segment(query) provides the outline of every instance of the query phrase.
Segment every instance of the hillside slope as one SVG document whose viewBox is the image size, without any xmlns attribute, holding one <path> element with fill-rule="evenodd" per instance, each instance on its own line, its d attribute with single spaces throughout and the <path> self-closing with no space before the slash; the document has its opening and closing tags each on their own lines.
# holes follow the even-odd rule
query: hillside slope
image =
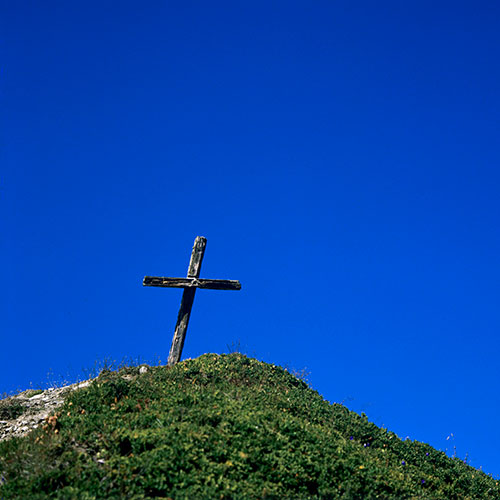
<svg viewBox="0 0 500 500">
<path fill-rule="evenodd" d="M 0 499 L 31 499 L 158 498 L 186 499 L 319 498 L 430 498 L 435 499 L 500 498 L 500 486 L 493 478 L 422 443 L 401 440 L 394 434 L 337 404 L 331 405 L 302 381 L 281 368 L 236 354 L 226 355 L 207 354 L 195 359 L 182 362 L 172 368 L 157 367 L 139 375 L 139 368 L 126 368 L 116 372 L 105 371 L 87 387 L 71 393 L 56 415 L 49 417 L 45 425 L 23 438 L 15 438 L 0 443 Z"/>
</svg>

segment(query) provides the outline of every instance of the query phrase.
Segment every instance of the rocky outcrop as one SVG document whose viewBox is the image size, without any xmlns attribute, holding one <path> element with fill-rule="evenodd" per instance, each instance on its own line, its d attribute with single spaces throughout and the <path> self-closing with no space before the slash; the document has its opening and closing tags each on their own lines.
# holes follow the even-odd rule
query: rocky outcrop
<svg viewBox="0 0 500 500">
<path fill-rule="evenodd" d="M 62 405 L 67 397 L 72 391 L 86 387 L 96 378 L 92 378 L 85 381 L 57 388 L 50 388 L 44 391 L 38 390 L 27 390 L 16 395 L 0 400 L 0 441 L 15 437 L 20 437 L 27 434 L 48 419 L 51 414 Z M 122 378 L 130 381 L 136 379 L 138 375 L 146 373 L 150 367 L 145 364 L 138 366 L 129 368 L 129 373 L 122 374 Z"/>
<path fill-rule="evenodd" d="M 44 422 L 55 410 L 63 404 L 65 399 L 73 391 L 88 386 L 92 380 L 89 380 L 58 388 L 52 388 L 42 391 L 28 390 L 13 396 L 8 397 L 0 401 L 0 441 L 14 437 L 24 436 Z"/>
</svg>

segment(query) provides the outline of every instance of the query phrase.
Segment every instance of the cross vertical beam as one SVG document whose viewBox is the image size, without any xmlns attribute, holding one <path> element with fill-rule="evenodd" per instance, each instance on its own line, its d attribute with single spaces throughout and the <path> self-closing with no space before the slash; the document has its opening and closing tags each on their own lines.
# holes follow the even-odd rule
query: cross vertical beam
<svg viewBox="0 0 500 500">
<path fill-rule="evenodd" d="M 237 280 L 199 279 L 200 271 L 206 245 L 206 238 L 199 236 L 195 240 L 188 270 L 187 277 L 183 278 L 163 277 L 156 277 L 146 276 L 143 281 L 143 286 L 163 287 L 184 288 L 183 294 L 174 334 L 168 358 L 167 366 L 173 366 L 180 360 L 186 335 L 188 324 L 196 290 L 196 288 L 219 290 L 241 290 L 241 283 Z"/>
<path fill-rule="evenodd" d="M 192 307 L 196 291 L 196 287 L 184 288 L 182 298 L 168 359 L 167 366 L 174 366 L 180 359 L 183 348 Z M 195 240 L 188 270 L 187 277 L 194 278 L 199 278 L 201 267 L 206 245 L 206 238 L 199 236 Z"/>
</svg>

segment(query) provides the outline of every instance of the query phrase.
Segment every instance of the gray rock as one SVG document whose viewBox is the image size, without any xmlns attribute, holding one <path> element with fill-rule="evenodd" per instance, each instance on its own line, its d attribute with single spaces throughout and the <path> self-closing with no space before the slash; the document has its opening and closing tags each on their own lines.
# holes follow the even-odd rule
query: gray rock
<svg viewBox="0 0 500 500">
<path fill-rule="evenodd" d="M 83 382 L 77 383 L 62 387 L 56 388 L 50 388 L 38 394 L 33 395 L 34 390 L 28 390 L 14 396 L 8 397 L 0 401 L 0 410 L 3 409 L 5 414 L 9 407 L 22 407 L 22 414 L 16 418 L 9 420 L 0 420 L 0 441 L 15 437 L 24 436 L 37 427 L 52 413 L 63 404 L 67 396 L 73 391 L 88 386 L 93 380 L 88 380 Z"/>
</svg>

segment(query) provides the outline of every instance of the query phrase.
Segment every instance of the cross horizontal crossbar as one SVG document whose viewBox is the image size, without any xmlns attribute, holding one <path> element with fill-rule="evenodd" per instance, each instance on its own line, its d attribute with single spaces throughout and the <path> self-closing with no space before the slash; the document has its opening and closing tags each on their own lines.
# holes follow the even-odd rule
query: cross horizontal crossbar
<svg viewBox="0 0 500 500">
<path fill-rule="evenodd" d="M 144 286 L 170 287 L 183 288 L 195 288 L 221 290 L 240 290 L 241 286 L 240 282 L 236 280 L 201 279 L 192 277 L 179 278 L 165 277 L 152 277 L 146 276 L 143 281 Z"/>
</svg>

